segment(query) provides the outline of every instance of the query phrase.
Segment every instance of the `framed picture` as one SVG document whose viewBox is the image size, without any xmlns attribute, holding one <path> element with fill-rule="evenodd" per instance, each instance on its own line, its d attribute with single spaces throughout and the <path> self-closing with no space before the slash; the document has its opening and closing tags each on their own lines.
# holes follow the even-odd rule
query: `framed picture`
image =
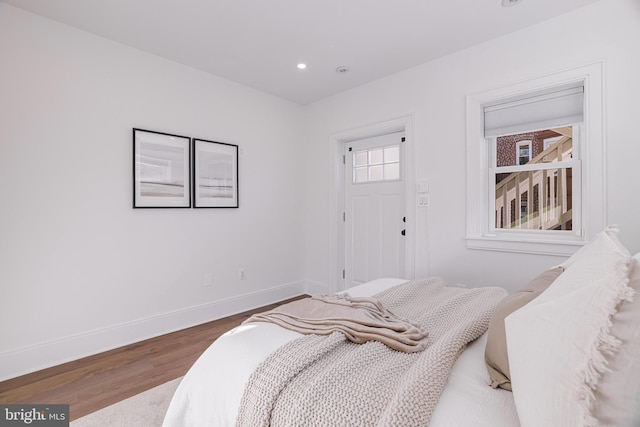
<svg viewBox="0 0 640 427">
<path fill-rule="evenodd" d="M 235 208 L 239 207 L 238 196 L 238 149 L 237 145 L 197 139 L 193 139 L 193 165 L 192 163 L 194 203 L 194 208 Z"/>
<path fill-rule="evenodd" d="M 189 137 L 169 134 L 133 128 L 133 208 L 191 208 L 191 201 L 190 170 L 191 142 Z"/>
</svg>

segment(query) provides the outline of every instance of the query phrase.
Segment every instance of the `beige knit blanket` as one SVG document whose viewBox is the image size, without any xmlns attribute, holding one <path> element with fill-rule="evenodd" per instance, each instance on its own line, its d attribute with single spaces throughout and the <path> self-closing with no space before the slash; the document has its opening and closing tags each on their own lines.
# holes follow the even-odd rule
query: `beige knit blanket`
<svg viewBox="0 0 640 427">
<path fill-rule="evenodd" d="M 423 340 L 428 334 L 417 325 L 396 315 L 385 307 L 377 298 L 354 297 L 344 294 L 331 294 L 314 296 L 282 305 L 270 311 L 254 315 L 244 322 L 271 322 L 291 330 L 304 334 L 328 335 L 337 331 L 342 332 L 348 340 L 360 344 L 373 340 L 379 341 L 396 350 L 406 352 L 422 351 L 427 345 Z"/>
<path fill-rule="evenodd" d="M 502 288 L 483 288 L 467 289 L 448 287 L 441 278 L 432 278 L 397 286 L 382 292 L 375 296 L 392 312 L 418 325 L 429 333 L 424 351 L 408 353 L 396 351 L 378 341 L 369 341 L 364 344 L 357 344 L 348 340 L 339 331 L 327 336 L 306 335 L 283 346 L 267 358 L 248 379 L 235 425 L 244 427 L 273 426 L 427 426 L 446 382 L 450 370 L 467 343 L 475 339 L 486 331 L 495 306 L 508 294 Z"/>
</svg>

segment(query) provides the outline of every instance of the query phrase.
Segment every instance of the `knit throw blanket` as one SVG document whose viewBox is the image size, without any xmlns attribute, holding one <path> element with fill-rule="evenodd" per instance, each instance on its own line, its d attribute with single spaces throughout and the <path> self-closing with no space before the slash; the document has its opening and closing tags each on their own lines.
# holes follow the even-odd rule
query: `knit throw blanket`
<svg viewBox="0 0 640 427">
<path fill-rule="evenodd" d="M 364 344 L 357 344 L 347 340 L 341 332 L 335 332 L 330 335 L 306 335 L 283 346 L 268 357 L 249 378 L 242 399 L 236 425 L 241 427 L 280 426 L 427 426 L 446 382 L 450 370 L 467 343 L 474 340 L 486 331 L 495 307 L 507 294 L 502 288 L 480 288 L 468 289 L 449 287 L 438 277 L 397 286 L 375 295 L 383 305 L 396 314 L 415 323 L 428 332 L 424 351 L 408 353 L 396 351 L 378 341 L 369 341 Z"/>
</svg>

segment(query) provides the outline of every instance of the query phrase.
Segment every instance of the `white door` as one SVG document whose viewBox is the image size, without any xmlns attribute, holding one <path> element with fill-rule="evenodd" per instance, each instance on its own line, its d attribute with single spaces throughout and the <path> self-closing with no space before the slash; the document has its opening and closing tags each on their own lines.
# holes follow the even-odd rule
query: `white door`
<svg viewBox="0 0 640 427">
<path fill-rule="evenodd" d="M 405 277 L 405 233 L 406 228 L 403 144 L 404 131 L 345 143 L 345 258 L 344 287 L 348 288 L 381 277 Z"/>
</svg>

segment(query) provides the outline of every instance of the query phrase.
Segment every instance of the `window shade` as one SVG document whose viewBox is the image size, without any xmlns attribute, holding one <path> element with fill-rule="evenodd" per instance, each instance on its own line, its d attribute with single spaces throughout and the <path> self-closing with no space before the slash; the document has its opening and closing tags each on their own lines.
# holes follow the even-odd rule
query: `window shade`
<svg viewBox="0 0 640 427">
<path fill-rule="evenodd" d="M 493 137 L 510 134 L 522 133 L 535 130 L 546 129 L 579 123 L 583 121 L 584 88 L 581 82 L 579 86 L 567 87 L 558 87 L 545 91 L 503 101 L 484 106 L 484 129 L 485 137 Z"/>
</svg>

